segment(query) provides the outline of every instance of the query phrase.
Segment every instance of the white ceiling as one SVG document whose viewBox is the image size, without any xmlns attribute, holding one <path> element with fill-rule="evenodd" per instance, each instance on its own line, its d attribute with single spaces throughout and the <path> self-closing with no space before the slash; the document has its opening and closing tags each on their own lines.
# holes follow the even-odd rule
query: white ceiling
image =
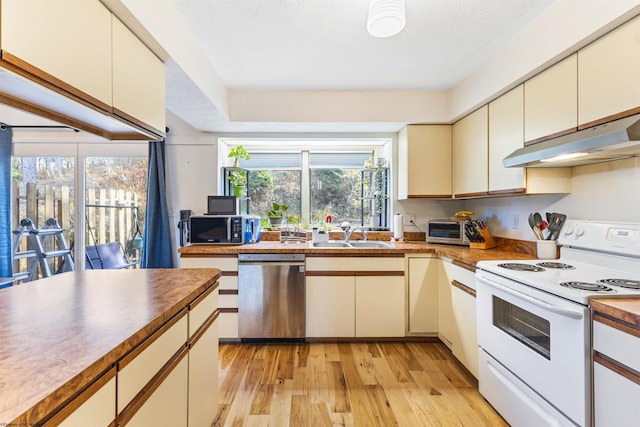
<svg viewBox="0 0 640 427">
<path fill-rule="evenodd" d="M 407 23 L 403 31 L 396 36 L 382 39 L 370 36 L 366 30 L 369 0 L 170 0 L 198 46 L 229 92 L 242 91 L 447 91 L 465 79 L 521 29 L 551 4 L 554 0 L 405 0 Z M 246 121 L 234 122 L 229 120 L 225 110 L 196 95 L 198 90 L 179 66 L 169 60 L 168 67 L 167 107 L 198 130 L 218 132 L 395 132 L 407 123 L 396 120 L 320 120 L 313 122 L 307 119 L 284 122 Z"/>
<path fill-rule="evenodd" d="M 187 25 L 191 29 L 202 49 L 230 90 L 449 90 L 471 73 L 521 28 L 548 6 L 553 0 L 406 0 L 406 27 L 398 35 L 382 39 L 370 36 L 366 30 L 369 0 L 172 0 Z"/>
</svg>

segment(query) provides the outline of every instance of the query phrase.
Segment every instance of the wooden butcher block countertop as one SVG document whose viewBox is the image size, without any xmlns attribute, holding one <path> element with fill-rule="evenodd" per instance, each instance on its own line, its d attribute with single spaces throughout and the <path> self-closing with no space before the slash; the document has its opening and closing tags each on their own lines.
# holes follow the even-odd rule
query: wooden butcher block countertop
<svg viewBox="0 0 640 427">
<path fill-rule="evenodd" d="M 149 269 L 145 270 L 97 270 L 66 273 L 0 290 L 0 425 L 34 425 L 58 409 L 113 366 L 121 358 L 144 340 L 206 290 L 216 285 L 220 273 L 220 269 Z"/>
<path fill-rule="evenodd" d="M 441 244 L 430 244 L 423 241 L 417 241 L 390 243 L 394 248 L 316 248 L 311 246 L 309 242 L 297 243 L 293 242 L 283 243 L 279 241 L 261 241 L 257 243 L 233 246 L 217 245 L 191 245 L 179 249 L 181 257 L 234 256 L 241 253 L 303 253 L 309 256 L 395 256 L 402 257 L 406 254 L 432 253 L 438 256 L 450 258 L 463 264 L 474 266 L 478 262 L 484 260 L 527 260 L 536 259 L 535 252 L 535 243 L 529 245 L 525 242 L 497 238 L 498 247 L 491 249 L 471 249 L 467 246 L 461 246 Z"/>
<path fill-rule="evenodd" d="M 611 319 L 621 324 L 620 326 L 614 326 L 619 329 L 625 330 L 624 326 L 627 326 L 638 331 L 634 334 L 640 337 L 640 298 L 626 298 L 622 299 L 606 298 L 596 299 L 591 301 L 591 306 L 593 311 Z"/>
</svg>

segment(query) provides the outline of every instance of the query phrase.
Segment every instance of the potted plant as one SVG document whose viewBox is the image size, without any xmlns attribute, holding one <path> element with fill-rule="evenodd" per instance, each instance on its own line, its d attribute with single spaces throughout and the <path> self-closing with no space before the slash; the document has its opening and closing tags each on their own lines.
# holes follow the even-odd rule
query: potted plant
<svg viewBox="0 0 640 427">
<path fill-rule="evenodd" d="M 232 171 L 229 176 L 229 181 L 232 186 L 232 194 L 237 197 L 243 197 L 246 195 L 247 177 L 245 172 L 241 171 Z"/>
<path fill-rule="evenodd" d="M 273 202 L 272 204 L 272 208 L 267 215 L 272 226 L 273 227 L 278 227 L 281 225 L 283 217 L 287 215 L 288 209 L 288 205 L 280 204 Z"/>
<path fill-rule="evenodd" d="M 234 158 L 234 162 L 232 167 L 236 168 L 240 167 L 239 160 L 240 159 L 250 160 L 251 155 L 243 148 L 242 144 L 237 146 L 233 147 L 230 151 L 228 155 L 229 158 Z"/>
</svg>

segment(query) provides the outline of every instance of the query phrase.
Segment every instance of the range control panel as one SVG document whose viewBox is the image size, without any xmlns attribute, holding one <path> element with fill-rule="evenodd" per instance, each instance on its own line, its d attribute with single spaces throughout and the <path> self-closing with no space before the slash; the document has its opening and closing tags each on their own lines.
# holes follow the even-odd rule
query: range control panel
<svg viewBox="0 0 640 427">
<path fill-rule="evenodd" d="M 640 256 L 640 223 L 605 222 L 578 220 L 567 220 L 564 225 L 557 241 L 564 246 L 589 249 L 608 252 Z"/>
</svg>

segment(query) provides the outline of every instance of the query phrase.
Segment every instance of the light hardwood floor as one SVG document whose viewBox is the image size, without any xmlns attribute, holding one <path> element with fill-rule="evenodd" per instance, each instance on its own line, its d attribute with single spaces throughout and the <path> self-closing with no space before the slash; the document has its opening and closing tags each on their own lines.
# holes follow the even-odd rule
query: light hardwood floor
<svg viewBox="0 0 640 427">
<path fill-rule="evenodd" d="M 447 348 L 439 342 L 410 342 L 406 343 L 386 342 L 358 342 L 352 343 L 221 344 L 219 348 L 220 381 L 218 413 L 213 426 L 350 426 L 365 427 L 382 426 L 508 426 L 505 422 L 479 394 L 476 381 L 453 357 Z"/>
</svg>

